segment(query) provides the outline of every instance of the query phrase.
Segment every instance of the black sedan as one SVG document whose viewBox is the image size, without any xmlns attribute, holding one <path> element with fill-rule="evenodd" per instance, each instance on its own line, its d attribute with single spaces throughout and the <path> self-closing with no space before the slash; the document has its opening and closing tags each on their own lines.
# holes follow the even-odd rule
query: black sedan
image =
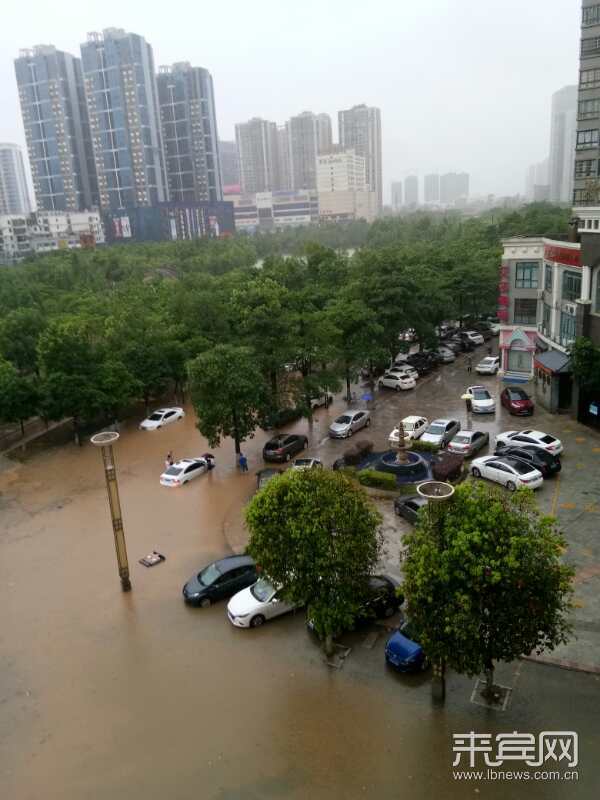
<svg viewBox="0 0 600 800">
<path fill-rule="evenodd" d="M 369 577 L 366 596 L 358 611 L 354 621 L 354 627 L 362 625 L 375 619 L 392 617 L 404 602 L 404 597 L 398 590 L 398 584 L 395 579 L 387 575 L 374 575 Z M 314 632 L 314 621 L 309 618 L 306 623 L 309 630 Z M 335 634 L 339 635 L 340 631 Z"/>
<path fill-rule="evenodd" d="M 256 582 L 258 576 L 255 563 L 249 556 L 241 555 L 234 555 L 212 562 L 191 578 L 183 587 L 183 597 L 187 603 L 204 607 L 210 606 L 214 601 L 228 598 Z"/>
<path fill-rule="evenodd" d="M 267 442 L 263 449 L 263 460 L 268 461 L 279 462 L 290 461 L 293 456 L 305 449 L 308 445 L 308 440 L 306 436 L 293 434 L 279 434 Z"/>
<path fill-rule="evenodd" d="M 412 524 L 416 523 L 420 509 L 427 505 L 427 500 L 419 495 L 413 495 L 405 497 L 397 497 L 394 501 L 394 510 L 397 516 L 401 516 Z"/>
<path fill-rule="evenodd" d="M 561 464 L 560 457 L 547 452 L 541 448 L 534 446 L 524 445 L 520 446 L 512 445 L 498 445 L 495 450 L 496 455 L 513 457 L 527 462 L 533 467 L 541 472 L 544 478 L 548 477 L 561 471 Z"/>
</svg>

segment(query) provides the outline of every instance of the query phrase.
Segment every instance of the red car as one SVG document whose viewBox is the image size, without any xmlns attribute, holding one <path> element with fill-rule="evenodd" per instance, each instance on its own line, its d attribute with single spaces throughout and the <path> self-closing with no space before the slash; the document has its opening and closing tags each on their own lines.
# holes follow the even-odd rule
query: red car
<svg viewBox="0 0 600 800">
<path fill-rule="evenodd" d="M 519 387 L 509 386 L 504 389 L 501 394 L 501 404 L 508 409 L 511 414 L 520 416 L 533 415 L 534 411 L 534 403 L 525 391 Z"/>
</svg>

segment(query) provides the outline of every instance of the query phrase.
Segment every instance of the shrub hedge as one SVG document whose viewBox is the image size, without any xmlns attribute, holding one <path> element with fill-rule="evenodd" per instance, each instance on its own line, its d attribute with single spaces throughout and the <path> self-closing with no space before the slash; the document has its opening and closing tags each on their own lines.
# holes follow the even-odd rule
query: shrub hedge
<svg viewBox="0 0 600 800">
<path fill-rule="evenodd" d="M 366 486 L 390 490 L 396 490 L 397 488 L 396 478 L 393 474 L 370 469 L 360 470 L 358 474 L 359 483 Z"/>
</svg>

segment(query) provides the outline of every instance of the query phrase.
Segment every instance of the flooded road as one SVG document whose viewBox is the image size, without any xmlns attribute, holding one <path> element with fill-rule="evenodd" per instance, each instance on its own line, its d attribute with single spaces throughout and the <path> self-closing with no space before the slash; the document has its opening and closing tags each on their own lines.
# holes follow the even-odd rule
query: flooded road
<svg viewBox="0 0 600 800">
<path fill-rule="evenodd" d="M 190 609 L 182 603 L 181 585 L 207 561 L 231 552 L 224 522 L 253 493 L 265 432 L 244 445 L 251 471 L 243 476 L 235 470 L 232 443 L 214 450 L 218 468 L 180 489 L 168 490 L 157 483 L 168 449 L 178 457 L 200 455 L 208 449 L 189 412 L 184 421 L 152 434 L 125 426 L 115 450 L 133 591 L 124 595 L 120 589 L 100 455 L 91 445 L 54 449 L 0 474 L 0 783 L 2 800 L 114 800 L 322 798 L 465 798 L 476 791 L 451 777 L 453 731 L 579 730 L 582 767 L 579 783 L 569 786 L 541 782 L 480 784 L 483 797 L 590 798 L 596 795 L 600 681 L 595 677 L 524 663 L 501 668 L 499 677 L 515 686 L 516 700 L 503 714 L 470 703 L 473 680 L 451 676 L 446 708 L 432 709 L 428 676 L 403 677 L 388 673 L 383 662 L 384 631 L 370 647 L 360 633 L 349 637 L 352 653 L 342 671 L 325 668 L 318 648 L 306 632 L 302 614 L 280 618 L 257 630 L 235 630 L 226 619 L 224 602 L 207 609 Z M 370 434 L 381 446 L 398 418 L 398 406 L 417 412 L 420 396 L 442 406 L 444 394 L 434 378 L 410 396 L 381 395 Z M 312 449 L 329 465 L 346 445 L 326 440 L 328 421 L 347 406 L 340 399 L 332 409 L 319 411 L 310 435 Z M 153 549 L 165 554 L 167 561 L 147 570 L 137 561 Z M 293 428 L 308 431 L 305 420 Z"/>
</svg>

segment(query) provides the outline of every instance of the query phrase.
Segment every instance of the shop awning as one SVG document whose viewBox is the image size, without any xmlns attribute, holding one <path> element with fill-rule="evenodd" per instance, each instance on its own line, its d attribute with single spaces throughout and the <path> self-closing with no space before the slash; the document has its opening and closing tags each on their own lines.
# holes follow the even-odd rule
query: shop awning
<svg viewBox="0 0 600 800">
<path fill-rule="evenodd" d="M 548 374 L 567 374 L 571 373 L 571 364 L 569 356 L 559 351 L 554 350 L 550 350 L 535 357 L 534 363 L 535 369 L 540 369 Z"/>
</svg>

